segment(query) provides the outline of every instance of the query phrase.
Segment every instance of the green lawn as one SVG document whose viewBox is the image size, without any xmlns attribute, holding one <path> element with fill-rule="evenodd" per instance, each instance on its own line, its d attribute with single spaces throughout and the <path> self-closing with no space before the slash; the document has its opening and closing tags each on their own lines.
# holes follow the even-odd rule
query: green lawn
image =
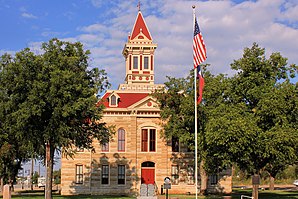
<svg viewBox="0 0 298 199">
<path fill-rule="evenodd" d="M 81 196 L 83 195 L 77 196 L 61 196 L 55 195 L 54 194 L 53 199 L 132 199 L 132 197 L 120 197 L 104 196 Z M 21 196 L 12 196 L 13 199 L 44 199 L 44 196 L 42 195 L 25 195 Z"/>
<path fill-rule="evenodd" d="M 267 190 L 263 191 L 259 191 L 259 199 L 298 199 L 298 190 L 294 191 L 290 191 L 278 190 L 272 191 Z M 131 199 L 134 197 L 125 197 L 105 196 L 81 196 L 83 195 L 77 196 L 67 196 L 53 195 L 53 199 Z M 41 192 L 36 194 L 25 193 L 27 194 L 22 193 L 25 195 L 16 196 L 18 195 L 13 195 L 12 198 L 15 199 L 44 199 L 44 197 Z M 240 199 L 242 195 L 251 196 L 251 194 L 252 190 L 246 189 L 248 190 L 235 189 L 232 195 L 232 199 Z M 169 199 L 193 199 L 196 197 L 193 195 L 169 195 Z M 203 197 L 198 197 L 201 199 L 222 199 L 225 197 L 221 196 L 209 195 L 211 196 Z M 165 199 L 165 195 L 163 195 L 158 198 L 161 199 Z"/>
</svg>

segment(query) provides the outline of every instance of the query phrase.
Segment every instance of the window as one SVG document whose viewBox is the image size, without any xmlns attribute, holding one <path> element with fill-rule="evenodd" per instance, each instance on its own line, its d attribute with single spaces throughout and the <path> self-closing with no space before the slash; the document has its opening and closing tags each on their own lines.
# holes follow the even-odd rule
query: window
<svg viewBox="0 0 298 199">
<path fill-rule="evenodd" d="M 209 179 L 211 185 L 216 185 L 218 182 L 218 175 L 214 174 L 210 176 Z"/>
<path fill-rule="evenodd" d="M 102 144 L 101 150 L 103 151 L 101 152 L 108 152 L 109 150 L 109 143 L 104 143 L 106 144 Z"/>
<path fill-rule="evenodd" d="M 150 129 L 150 138 L 149 151 L 155 151 L 156 140 L 156 136 L 155 129 Z"/>
<path fill-rule="evenodd" d="M 116 106 L 114 105 L 118 105 L 117 104 L 116 100 L 117 102 L 117 97 L 114 95 L 112 95 L 111 98 L 111 105 Z"/>
<path fill-rule="evenodd" d="M 109 184 L 109 165 L 102 165 L 102 168 L 101 173 L 102 171 L 101 176 L 102 184 Z"/>
<path fill-rule="evenodd" d="M 173 185 L 177 185 L 179 182 L 179 177 L 178 166 L 176 165 L 172 165 L 171 172 L 171 180 Z"/>
<path fill-rule="evenodd" d="M 118 184 L 125 184 L 125 165 L 118 165 Z"/>
<path fill-rule="evenodd" d="M 149 152 L 155 152 L 156 150 L 156 130 L 154 129 L 142 129 L 142 136 L 141 151 L 144 152 L 148 152 L 149 149 Z"/>
<path fill-rule="evenodd" d="M 148 151 L 148 130 L 146 129 L 142 129 L 142 138 L 141 151 L 145 152 Z"/>
<path fill-rule="evenodd" d="M 133 56 L 133 69 L 138 69 L 138 56 Z"/>
<path fill-rule="evenodd" d="M 75 183 L 78 184 L 83 184 L 83 165 L 76 165 L 76 172 Z"/>
<path fill-rule="evenodd" d="M 123 129 L 119 129 L 118 132 L 118 151 L 120 151 L 124 152 L 125 150 L 125 130 Z"/>
<path fill-rule="evenodd" d="M 187 170 L 187 184 L 194 184 L 194 176 L 195 178 L 194 166 L 192 165 L 188 165 Z"/>
<path fill-rule="evenodd" d="M 172 152 L 179 152 L 179 138 L 175 137 L 172 137 Z"/>
<path fill-rule="evenodd" d="M 145 56 L 144 59 L 144 69 L 147 69 L 148 71 L 149 67 L 149 57 Z"/>
</svg>

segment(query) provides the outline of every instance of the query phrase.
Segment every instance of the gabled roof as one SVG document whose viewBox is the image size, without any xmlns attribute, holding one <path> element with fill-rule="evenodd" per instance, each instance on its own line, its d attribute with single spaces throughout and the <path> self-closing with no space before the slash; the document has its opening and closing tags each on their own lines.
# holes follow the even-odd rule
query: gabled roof
<svg viewBox="0 0 298 199">
<path fill-rule="evenodd" d="M 120 98 L 119 103 L 118 101 L 118 106 L 116 108 L 127 108 L 132 105 L 145 98 L 150 94 L 148 93 L 117 93 L 117 94 Z M 108 98 L 112 92 L 106 92 L 102 98 L 102 101 L 98 103 L 102 103 L 106 108 L 114 108 L 116 107 L 110 107 L 109 105 Z"/>
<path fill-rule="evenodd" d="M 143 17 L 141 12 L 139 10 L 134 26 L 132 30 L 131 37 L 129 38 L 133 39 L 139 35 L 141 31 L 149 40 L 152 40 L 150 33 L 146 24 Z"/>
</svg>

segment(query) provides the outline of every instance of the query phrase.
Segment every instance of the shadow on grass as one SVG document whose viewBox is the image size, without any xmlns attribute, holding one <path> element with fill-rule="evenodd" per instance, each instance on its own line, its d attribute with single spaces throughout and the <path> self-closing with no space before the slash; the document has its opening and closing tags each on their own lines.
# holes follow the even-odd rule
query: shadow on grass
<svg viewBox="0 0 298 199">
<path fill-rule="evenodd" d="M 82 195 L 63 196 L 62 196 L 58 194 L 53 194 L 53 199 L 132 199 L 132 197 L 118 196 L 106 196 Z M 11 197 L 14 199 L 44 199 L 44 193 L 42 192 L 24 192 L 20 193 L 17 193 Z"/>
<path fill-rule="evenodd" d="M 276 190 L 272 191 L 267 190 L 263 191 L 259 191 L 259 199 L 281 199 L 279 198 L 286 199 L 298 199 L 298 190 Z M 251 196 L 252 194 L 252 189 L 242 190 L 238 189 L 240 190 L 233 190 L 232 199 L 240 199 L 241 197 L 241 195 Z"/>
<path fill-rule="evenodd" d="M 267 190 L 263 191 L 259 191 L 259 199 L 281 199 L 279 198 L 286 199 L 298 199 L 298 190 L 278 190 L 272 191 Z M 107 196 L 82 195 L 70 196 L 62 196 L 57 194 L 53 194 L 53 199 L 131 199 L 135 197 Z M 43 192 L 31 192 L 27 191 L 29 192 L 22 192 L 12 196 L 13 199 L 44 199 L 44 195 Z M 240 199 L 242 195 L 251 196 L 253 190 L 249 189 L 244 189 L 246 190 L 239 189 L 235 189 L 237 190 L 233 190 L 232 197 L 232 199 Z M 195 195 L 170 195 L 169 198 L 186 199 L 195 199 Z M 201 199 L 222 199 L 226 198 L 224 196 L 216 195 L 209 195 L 205 197 L 198 197 Z M 159 197 L 159 199 L 161 199 L 165 198 L 165 195 Z"/>
</svg>

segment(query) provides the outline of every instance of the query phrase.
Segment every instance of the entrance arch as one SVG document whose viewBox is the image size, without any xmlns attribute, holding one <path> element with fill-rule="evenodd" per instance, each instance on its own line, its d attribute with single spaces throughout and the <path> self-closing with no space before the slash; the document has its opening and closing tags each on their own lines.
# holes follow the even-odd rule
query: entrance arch
<svg viewBox="0 0 298 199">
<path fill-rule="evenodd" d="M 150 161 L 146 161 L 148 162 L 143 162 L 141 165 L 141 183 L 144 184 L 154 184 L 155 180 L 155 163 Z"/>
</svg>

